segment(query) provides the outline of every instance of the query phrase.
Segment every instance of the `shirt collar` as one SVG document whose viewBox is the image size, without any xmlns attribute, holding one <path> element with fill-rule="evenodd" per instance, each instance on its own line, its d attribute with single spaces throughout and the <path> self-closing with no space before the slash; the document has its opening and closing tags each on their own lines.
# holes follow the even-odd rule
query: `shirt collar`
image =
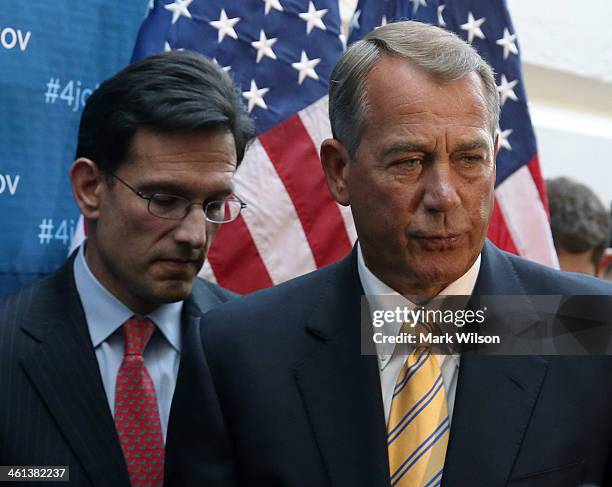
<svg viewBox="0 0 612 487">
<path fill-rule="evenodd" d="M 392 299 L 395 307 L 399 301 L 410 310 L 417 306 L 382 281 L 374 274 L 368 268 L 365 263 L 359 241 L 357 245 L 358 261 L 358 272 L 365 296 L 371 309 L 375 309 L 386 310 L 389 306 L 390 300 L 384 300 L 381 296 L 394 296 L 398 299 Z M 475 286 L 479 271 L 481 262 L 481 255 L 479 254 L 477 258 L 468 271 L 441 291 L 437 296 L 442 296 L 463 295 L 467 296 L 472 294 Z M 378 353 L 379 366 L 382 370 L 391 359 L 392 355 Z M 453 355 L 447 356 L 453 358 L 458 366 L 460 357 Z M 396 334 L 400 331 L 401 324 L 397 324 Z"/>
<path fill-rule="evenodd" d="M 124 323 L 131 317 L 138 314 L 132 311 L 113 295 L 98 281 L 89 268 L 85 258 L 85 249 L 86 241 L 80 247 L 74 262 L 74 274 L 76 286 L 82 303 L 92 343 L 95 349 L 105 341 Z M 181 349 L 181 317 L 183 301 L 161 305 L 146 316 L 152 320 L 171 346 L 179 353 Z"/>
</svg>

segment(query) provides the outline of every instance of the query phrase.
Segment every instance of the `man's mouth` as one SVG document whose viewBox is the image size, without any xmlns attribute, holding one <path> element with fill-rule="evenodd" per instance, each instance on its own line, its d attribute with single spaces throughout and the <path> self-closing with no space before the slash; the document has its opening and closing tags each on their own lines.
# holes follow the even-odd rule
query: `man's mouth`
<svg viewBox="0 0 612 487">
<path fill-rule="evenodd" d="M 165 270 L 172 273 L 184 273 L 188 271 L 193 267 L 198 267 L 201 263 L 198 261 L 193 259 L 175 258 L 161 258 L 156 260 L 156 263 L 162 267 Z"/>
<path fill-rule="evenodd" d="M 419 244 L 421 246 L 428 250 L 447 250 L 456 247 L 461 241 L 462 234 L 458 232 L 426 232 L 420 233 L 420 232 L 410 236 L 410 238 L 416 240 Z"/>
</svg>

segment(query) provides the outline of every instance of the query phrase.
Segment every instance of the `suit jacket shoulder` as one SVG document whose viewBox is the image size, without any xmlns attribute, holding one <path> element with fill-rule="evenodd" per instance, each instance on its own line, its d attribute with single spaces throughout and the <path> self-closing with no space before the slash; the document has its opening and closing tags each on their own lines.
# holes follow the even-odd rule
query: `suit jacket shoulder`
<svg viewBox="0 0 612 487">
<path fill-rule="evenodd" d="M 300 329 L 305 324 L 305 320 L 310 322 L 313 313 L 323 305 L 330 302 L 354 297 L 354 292 L 361 293 L 361 287 L 356 277 L 356 255 L 351 255 L 338 262 L 290 280 L 282 284 L 243 296 L 209 312 L 206 316 L 204 327 L 213 334 L 221 333 L 225 338 L 229 334 L 252 333 L 254 323 L 266 323 L 265 329 L 271 329 L 270 334 L 284 333 Z M 221 318 L 222 326 L 216 327 L 217 318 Z"/>
<path fill-rule="evenodd" d="M 0 398 L 0 463 L 7 464 L 68 465 L 70 469 L 70 480 L 77 485 L 129 486 L 129 480 L 113 419 L 109 409 L 82 307 L 73 278 L 73 256 L 57 271 L 49 277 L 25 287 L 0 301 L 0 383 L 4 384 Z"/>
<path fill-rule="evenodd" d="M 567 296 L 574 295 L 612 295 L 612 283 L 582 274 L 559 271 L 498 249 L 494 245 L 487 241 L 482 253 L 481 269 L 476 286 L 475 294 L 515 294 L 520 293 L 538 295 L 548 295 L 555 294 Z"/>
<path fill-rule="evenodd" d="M 191 297 L 204 313 L 216 305 L 227 302 L 240 296 L 239 295 L 205 279 L 198 277 L 194 282 Z"/>
</svg>

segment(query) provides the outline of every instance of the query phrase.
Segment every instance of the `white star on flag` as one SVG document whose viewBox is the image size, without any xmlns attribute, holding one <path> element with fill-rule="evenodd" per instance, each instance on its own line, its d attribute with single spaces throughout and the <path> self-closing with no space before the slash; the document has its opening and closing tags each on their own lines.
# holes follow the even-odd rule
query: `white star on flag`
<svg viewBox="0 0 612 487">
<path fill-rule="evenodd" d="M 267 110 L 267 105 L 263 98 L 269 90 L 269 88 L 258 88 L 254 80 L 251 80 L 250 90 L 242 93 L 243 97 L 248 100 L 248 111 L 250 114 L 256 105 L 261 108 Z"/>
<path fill-rule="evenodd" d="M 513 151 L 508 139 L 509 137 L 513 132 L 513 129 L 508 129 L 501 131 L 497 131 L 499 138 L 498 137 L 499 145 L 500 147 L 505 149 L 509 151 Z"/>
<path fill-rule="evenodd" d="M 475 36 L 481 39 L 485 39 L 485 36 L 480 28 L 486 19 L 484 17 L 477 20 L 474 17 L 471 11 L 468 14 L 468 19 L 467 23 L 461 25 L 460 28 L 468 33 L 468 42 L 471 44 Z"/>
<path fill-rule="evenodd" d="M 504 27 L 504 32 L 502 38 L 496 41 L 496 44 L 502 47 L 504 51 L 503 56 L 505 61 L 508 57 L 511 52 L 512 53 L 518 56 L 518 51 L 517 47 L 515 43 L 516 39 L 516 34 L 511 35 L 508 29 Z"/>
<path fill-rule="evenodd" d="M 427 5 L 426 0 L 410 0 L 413 4 L 413 14 L 414 14 L 419 10 L 417 9 L 421 6 L 427 7 Z"/>
<path fill-rule="evenodd" d="M 227 72 L 231 70 L 231 66 L 223 66 L 218 62 L 216 58 L 215 59 L 213 56 L 212 61 L 224 71 Z"/>
<path fill-rule="evenodd" d="M 501 76 L 501 84 L 497 87 L 497 91 L 499 92 L 501 100 L 501 106 L 503 107 L 508 98 L 512 99 L 514 101 L 518 101 L 518 98 L 514 91 L 514 87 L 518 84 L 518 80 L 516 80 L 509 82 L 503 73 Z"/>
<path fill-rule="evenodd" d="M 321 59 L 319 58 L 309 60 L 304 50 L 302 50 L 300 62 L 292 63 L 292 67 L 298 71 L 299 71 L 299 75 L 298 84 L 301 85 L 307 76 L 313 79 L 318 80 L 319 78 L 314 68 L 320 63 Z"/>
<path fill-rule="evenodd" d="M 312 1 L 309 1 L 308 12 L 299 13 L 299 17 L 303 20 L 307 22 L 307 34 L 311 34 L 310 33 L 314 27 L 316 27 L 322 30 L 327 30 L 321 18 L 328 12 L 328 9 L 324 9 L 317 11 Z"/>
<path fill-rule="evenodd" d="M 442 4 L 443 5 L 439 5 L 437 9 L 438 25 L 442 27 L 446 27 L 446 23 L 443 18 L 443 12 L 446 7 L 446 5 Z"/>
<path fill-rule="evenodd" d="M 359 18 L 361 14 L 361 10 L 356 10 L 352 18 L 351 17 L 350 26 L 351 30 L 354 29 L 360 29 Z"/>
<path fill-rule="evenodd" d="M 273 8 L 278 11 L 282 12 L 283 8 L 279 1 L 280 0 L 261 0 L 266 3 L 265 4 L 265 15 L 268 15 L 271 9 Z"/>
<path fill-rule="evenodd" d="M 347 45 L 347 41 L 346 37 L 342 32 L 338 37 L 342 45 L 343 49 L 343 51 L 346 51 Z"/>
<path fill-rule="evenodd" d="M 272 59 L 278 59 L 272 49 L 272 46 L 276 43 L 278 39 L 276 38 L 267 39 L 265 32 L 262 30 L 260 30 L 260 35 L 259 40 L 251 43 L 252 46 L 257 50 L 257 54 L 256 63 L 259 63 L 264 56 L 266 56 Z"/>
<path fill-rule="evenodd" d="M 174 3 L 165 5 L 164 8 L 169 11 L 173 14 L 172 20 L 172 24 L 175 24 L 181 16 L 191 19 L 191 15 L 188 9 L 193 0 L 175 0 Z"/>
<path fill-rule="evenodd" d="M 377 27 L 381 27 L 387 25 L 387 19 L 386 15 L 383 15 L 381 21 L 380 25 Z"/>
<path fill-rule="evenodd" d="M 234 39 L 238 38 L 236 33 L 234 27 L 241 19 L 238 17 L 229 19 L 224 9 L 221 10 L 219 21 L 211 21 L 208 23 L 218 30 L 218 43 L 222 42 L 225 36 L 228 35 Z"/>
</svg>

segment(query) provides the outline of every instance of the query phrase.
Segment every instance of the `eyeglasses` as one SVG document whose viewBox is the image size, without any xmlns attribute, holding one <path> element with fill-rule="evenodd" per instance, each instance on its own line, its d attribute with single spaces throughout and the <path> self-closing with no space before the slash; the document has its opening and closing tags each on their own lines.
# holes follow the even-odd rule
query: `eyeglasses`
<svg viewBox="0 0 612 487">
<path fill-rule="evenodd" d="M 150 195 L 146 195 L 142 192 L 136 189 L 116 175 L 112 173 L 109 174 L 120 182 L 142 199 L 147 200 L 149 213 L 159 218 L 171 220 L 181 220 L 188 214 L 192 206 L 197 205 L 201 205 L 205 214 L 206 220 L 209 222 L 219 224 L 228 223 L 236 219 L 240 214 L 243 209 L 247 208 L 247 204 L 243 202 L 235 195 L 230 195 L 221 200 L 217 200 L 199 203 L 191 201 L 183 197 L 176 195 L 157 193 Z"/>
</svg>

